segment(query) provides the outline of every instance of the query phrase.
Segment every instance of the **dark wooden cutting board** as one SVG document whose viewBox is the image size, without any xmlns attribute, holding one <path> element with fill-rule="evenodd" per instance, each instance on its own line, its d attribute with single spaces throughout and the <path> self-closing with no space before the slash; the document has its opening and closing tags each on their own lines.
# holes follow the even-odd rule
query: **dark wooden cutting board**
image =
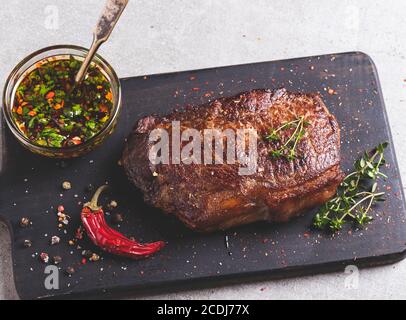
<svg viewBox="0 0 406 320">
<path fill-rule="evenodd" d="M 368 56 L 361 53 L 346 53 L 314 57 L 252 64 L 122 79 L 123 95 L 123 110 L 115 132 L 102 147 L 81 158 L 67 161 L 52 160 L 34 155 L 20 147 L 2 122 L 0 170 L 0 215 L 8 225 L 11 233 L 13 266 L 16 288 L 21 298 L 37 298 L 71 296 L 109 295 L 127 291 L 138 292 L 145 290 L 165 290 L 177 287 L 193 287 L 228 281 L 235 282 L 251 279 L 282 277 L 343 269 L 346 264 L 370 266 L 398 261 L 403 258 L 406 246 L 405 207 L 401 182 L 376 68 Z M 342 129 L 342 168 L 349 171 L 354 160 L 364 151 L 384 141 L 391 142 L 386 155 L 389 166 L 384 169 L 389 178 L 383 187 L 387 192 L 387 201 L 374 209 L 375 220 L 364 230 L 345 230 L 333 236 L 313 230 L 310 227 L 314 211 L 286 224 L 257 223 L 227 231 L 208 234 L 193 233 L 172 217 L 167 216 L 143 203 L 142 196 L 127 180 L 117 163 L 121 154 L 124 140 L 138 118 L 153 113 L 165 114 L 175 107 L 187 104 L 199 104 L 219 96 L 230 96 L 254 88 L 281 88 L 301 92 L 320 92 L 331 112 L 336 115 Z M 116 210 L 126 217 L 119 229 L 124 233 L 144 241 L 165 240 L 167 247 L 156 255 L 144 260 L 134 261 L 102 253 L 86 240 L 80 242 L 81 247 L 100 253 L 103 260 L 92 263 L 81 264 L 81 250 L 68 244 L 79 224 L 80 205 L 90 197 L 85 187 L 90 183 L 96 186 L 107 181 L 112 186 L 111 191 L 103 200 L 114 199 L 120 204 Z M 40 262 L 36 254 L 41 252 L 62 256 L 59 290 L 46 290 L 44 286 L 44 264 Z M 56 206 L 63 204 L 71 218 L 66 234 L 57 229 Z M 27 216 L 34 224 L 25 230 L 19 227 L 20 218 Z M 68 266 L 74 266 L 77 272 L 69 278 L 62 271 Z M 52 235 L 59 235 L 62 240 L 59 245 L 49 246 Z M 73 184 L 72 190 L 62 191 L 61 184 L 65 179 Z M 32 248 L 24 248 L 22 244 L 26 238 L 33 242 Z M 226 234 L 229 242 L 229 250 L 225 245 Z"/>
</svg>

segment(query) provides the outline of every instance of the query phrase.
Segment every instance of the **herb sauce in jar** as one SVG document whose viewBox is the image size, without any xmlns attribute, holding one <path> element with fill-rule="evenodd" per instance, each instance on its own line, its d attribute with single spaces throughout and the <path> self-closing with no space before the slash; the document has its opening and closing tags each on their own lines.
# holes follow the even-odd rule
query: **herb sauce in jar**
<svg viewBox="0 0 406 320">
<path fill-rule="evenodd" d="M 60 148 L 78 145 L 88 140 L 102 130 L 110 117 L 113 106 L 113 97 L 110 82 L 96 65 L 91 65 L 86 77 L 78 87 L 74 87 L 74 78 L 82 63 L 73 56 L 64 59 L 52 58 L 37 63 L 34 69 L 23 78 L 16 90 L 12 111 L 14 120 L 22 132 L 29 140 L 38 145 Z"/>
</svg>

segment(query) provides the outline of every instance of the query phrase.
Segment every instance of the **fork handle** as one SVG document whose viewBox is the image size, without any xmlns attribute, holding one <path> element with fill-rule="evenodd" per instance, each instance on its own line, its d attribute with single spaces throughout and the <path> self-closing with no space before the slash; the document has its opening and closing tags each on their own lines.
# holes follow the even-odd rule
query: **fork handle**
<svg viewBox="0 0 406 320">
<path fill-rule="evenodd" d="M 93 41 L 88 53 L 77 74 L 75 78 L 75 84 L 77 85 L 81 83 L 86 73 L 93 58 L 101 44 L 105 42 L 109 37 L 116 24 L 125 8 L 129 0 L 107 0 L 107 1 L 93 33 Z"/>
</svg>

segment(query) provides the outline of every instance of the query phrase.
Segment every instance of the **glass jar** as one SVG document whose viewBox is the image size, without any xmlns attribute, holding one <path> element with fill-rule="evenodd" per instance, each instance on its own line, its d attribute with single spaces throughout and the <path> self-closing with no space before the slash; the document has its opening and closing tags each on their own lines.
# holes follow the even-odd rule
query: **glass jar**
<svg viewBox="0 0 406 320">
<path fill-rule="evenodd" d="M 7 123 L 12 133 L 24 147 L 33 152 L 44 156 L 58 158 L 70 158 L 80 156 L 92 150 L 103 142 L 105 138 L 111 134 L 114 130 L 121 107 L 121 88 L 119 80 L 114 70 L 101 56 L 96 54 L 92 62 L 98 67 L 110 83 L 113 97 L 113 106 L 110 117 L 101 131 L 88 140 L 78 145 L 63 147 L 62 148 L 37 145 L 27 138 L 17 125 L 12 114 L 12 110 L 16 91 L 20 83 L 30 72 L 36 68 L 37 63 L 41 62 L 48 59 L 65 59 L 73 56 L 81 60 L 83 60 L 89 50 L 78 46 L 68 45 L 59 45 L 42 49 L 33 53 L 24 59 L 13 69 L 6 82 L 3 93 L 3 112 Z"/>
</svg>

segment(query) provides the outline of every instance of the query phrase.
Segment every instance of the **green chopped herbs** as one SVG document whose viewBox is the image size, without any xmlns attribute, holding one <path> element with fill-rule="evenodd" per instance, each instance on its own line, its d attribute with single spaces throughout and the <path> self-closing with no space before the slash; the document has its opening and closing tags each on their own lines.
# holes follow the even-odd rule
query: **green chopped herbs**
<svg viewBox="0 0 406 320">
<path fill-rule="evenodd" d="M 384 153 L 384 149 L 388 146 L 387 142 L 379 144 L 372 152 L 365 152 L 363 156 L 353 164 L 355 171 L 346 176 L 338 189 L 336 196 L 325 204 L 319 211 L 314 218 L 313 225 L 319 229 L 328 229 L 333 232 L 340 231 L 346 222 L 354 222 L 357 226 L 362 226 L 374 219 L 369 214 L 370 210 L 377 201 L 384 201 L 384 192 L 378 192 L 378 181 L 380 177 L 386 178 L 388 177 L 379 170 L 385 164 Z"/>
<path fill-rule="evenodd" d="M 305 120 L 303 115 L 294 120 L 283 124 L 276 129 L 272 129 L 265 137 L 266 140 L 275 142 L 279 146 L 270 152 L 270 155 L 274 158 L 279 158 L 283 157 L 290 161 L 296 159 L 297 155 L 296 149 L 299 142 L 305 135 L 305 127 L 310 124 Z M 291 133 L 285 142 L 282 142 L 281 133 L 286 130 L 290 130 Z"/>
<path fill-rule="evenodd" d="M 94 65 L 90 67 L 86 78 L 78 88 L 73 87 L 75 76 L 80 67 L 81 62 L 71 55 L 69 59 L 55 59 L 42 61 L 37 64 L 35 69 L 24 78 L 17 88 L 12 111 L 14 120 L 20 129 L 27 138 L 37 145 L 60 148 L 80 144 L 88 140 L 103 129 L 110 116 L 113 105 L 113 97 L 109 81 L 99 68 Z"/>
</svg>

